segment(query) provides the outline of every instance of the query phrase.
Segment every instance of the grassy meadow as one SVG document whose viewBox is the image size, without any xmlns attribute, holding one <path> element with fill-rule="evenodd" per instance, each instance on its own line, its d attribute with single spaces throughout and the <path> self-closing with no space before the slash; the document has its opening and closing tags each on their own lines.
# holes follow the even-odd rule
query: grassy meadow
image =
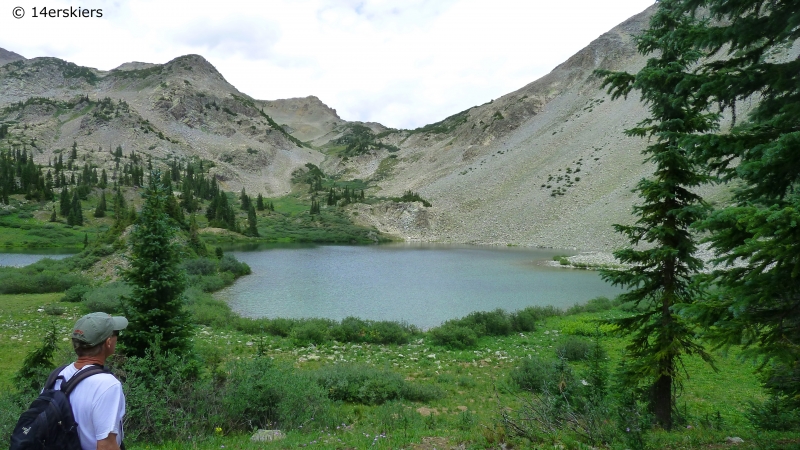
<svg viewBox="0 0 800 450">
<path fill-rule="evenodd" d="M 224 422 L 200 424 L 207 432 L 164 440 L 128 439 L 128 449 L 218 448 L 398 448 L 421 449 L 446 448 L 592 448 L 569 432 L 557 433 L 535 443 L 514 435 L 502 418 L 503 412 L 513 417 L 534 395 L 519 388 L 514 375 L 531 358 L 554 361 L 559 348 L 564 355 L 576 341 L 591 345 L 598 330 L 595 320 L 617 317 L 627 313 L 618 307 L 589 313 L 573 307 L 572 314 L 552 315 L 537 322 L 534 330 L 501 336 L 481 336 L 470 348 L 437 345 L 433 331 L 413 330 L 406 344 L 385 344 L 342 342 L 332 339 L 336 323 L 327 322 L 331 334 L 315 343 L 302 339 L 302 323 L 294 323 L 294 331 L 277 332 L 279 320 L 260 322 L 234 317 L 225 304 L 207 296 L 189 305 L 198 322 L 192 342 L 202 366 L 199 377 L 218 381 L 205 385 L 210 397 L 222 380 L 235 378 L 237 364 L 267 359 L 287 378 L 313 375 L 317 381 L 350 379 L 347 370 L 373 374 L 372 382 L 402 383 L 401 396 L 359 397 L 366 390 L 380 394 L 389 388 L 363 385 L 346 401 L 334 395 L 342 385 L 327 383 L 329 397 L 340 399 L 328 402 L 324 420 L 321 414 L 284 431 L 285 439 L 272 442 L 250 443 L 251 432 L 238 427 L 228 428 Z M 718 373 L 696 358 L 684 359 L 688 376 L 679 397 L 682 420 L 673 432 L 655 431 L 644 433 L 644 448 L 701 449 L 729 448 L 726 437 L 739 437 L 745 441 L 734 448 L 792 448 L 800 442 L 799 432 L 763 432 L 752 427 L 745 415 L 749 403 L 766 399 L 755 377 L 756 363 L 740 358 L 736 350 L 715 354 Z M 62 294 L 29 294 L 25 295 L 0 295 L 0 392 L 15 390 L 13 378 L 26 354 L 41 344 L 42 336 L 54 325 L 61 339 L 53 364 L 68 362 L 72 357 L 66 339 L 74 321 L 84 313 L 84 304 L 58 302 Z M 613 386 L 613 370 L 619 361 L 626 341 L 600 330 L 599 342 L 605 354 L 602 363 L 610 374 L 609 386 Z M 568 363 L 575 380 L 582 383 L 590 377 L 589 362 L 576 359 Z M 126 387 L 130 412 L 139 394 L 134 384 Z M 597 448 L 630 448 L 622 436 L 611 444 Z M 127 437 L 138 435 L 133 424 L 128 424 Z M 257 399 L 239 398 L 244 403 Z"/>
</svg>

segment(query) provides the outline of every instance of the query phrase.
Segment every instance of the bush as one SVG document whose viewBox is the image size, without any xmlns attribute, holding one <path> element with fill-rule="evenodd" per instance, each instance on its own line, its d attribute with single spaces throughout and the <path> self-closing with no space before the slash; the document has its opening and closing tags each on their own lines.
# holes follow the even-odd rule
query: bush
<svg viewBox="0 0 800 450">
<path fill-rule="evenodd" d="M 119 374 L 124 376 L 126 397 L 126 413 L 124 423 L 126 438 L 135 441 L 163 442 L 165 440 L 184 440 L 199 434 L 212 434 L 212 426 L 222 421 L 219 390 L 208 381 L 197 379 L 196 361 L 180 358 L 171 353 L 162 353 L 156 343 L 153 348 L 147 351 L 144 357 L 131 357 L 124 361 L 118 369 Z"/>
<path fill-rule="evenodd" d="M 236 277 L 247 275 L 251 273 L 251 269 L 246 263 L 240 262 L 232 255 L 228 254 L 223 255 L 219 262 L 219 272 L 228 272 L 232 273 Z"/>
<path fill-rule="evenodd" d="M 480 336 L 484 335 L 493 336 L 506 336 L 512 333 L 512 324 L 508 314 L 503 310 L 499 308 L 491 312 L 479 311 L 471 313 L 461 320 L 464 325 L 472 328 Z"/>
<path fill-rule="evenodd" d="M 390 371 L 376 369 L 367 365 L 344 364 L 326 366 L 316 371 L 315 378 L 319 386 L 327 392 L 330 399 L 334 400 L 371 405 L 381 404 L 388 401 L 400 398 L 405 382 L 400 374 Z"/>
<path fill-rule="evenodd" d="M 521 365 L 511 371 L 510 376 L 513 382 L 521 389 L 533 392 L 542 392 L 556 378 L 555 361 L 551 360 L 544 360 L 537 357 L 522 358 Z"/>
<path fill-rule="evenodd" d="M 67 302 L 74 303 L 81 302 L 84 298 L 85 294 L 92 289 L 89 285 L 79 284 L 73 286 L 66 290 L 64 296 L 59 300 L 62 302 Z"/>
<path fill-rule="evenodd" d="M 608 298 L 603 296 L 599 296 L 589 300 L 584 307 L 584 312 L 592 313 L 604 311 L 612 309 L 614 303 Z"/>
<path fill-rule="evenodd" d="M 0 272 L 0 294 L 18 294 L 63 292 L 75 285 L 82 284 L 88 284 L 87 280 L 80 275 L 49 270 L 38 271 L 30 265 L 23 268 L 3 268 Z"/>
<path fill-rule="evenodd" d="M 611 309 L 614 306 L 611 300 L 606 297 L 601 296 L 589 300 L 585 305 L 576 304 L 569 308 L 566 312 L 567 315 L 572 315 L 582 313 L 592 313 L 604 311 Z"/>
<path fill-rule="evenodd" d="M 333 327 L 330 334 L 333 339 L 342 342 L 388 344 L 405 344 L 409 342 L 411 335 L 417 331 L 414 327 L 404 324 L 388 321 L 368 321 L 353 317 L 347 317 L 337 326 Z"/>
<path fill-rule="evenodd" d="M 423 402 L 428 402 L 442 398 L 445 396 L 445 391 L 441 388 L 432 384 L 422 383 L 413 383 L 405 382 L 401 390 L 400 395 L 402 398 L 410 401 Z"/>
<path fill-rule="evenodd" d="M 556 347 L 556 354 L 570 361 L 580 361 L 585 360 L 588 358 L 590 350 L 590 343 L 582 339 L 570 336 L 563 342 Z"/>
<path fill-rule="evenodd" d="M 467 327 L 450 322 L 446 322 L 441 326 L 430 330 L 431 337 L 434 344 L 453 349 L 464 349 L 472 347 L 477 343 L 478 336 L 473 330 Z"/>
<path fill-rule="evenodd" d="M 218 270 L 216 261 L 206 258 L 197 258 L 183 261 L 181 265 L 188 275 L 201 275 L 206 276 L 216 274 L 217 270 Z"/>
<path fill-rule="evenodd" d="M 96 288 L 88 292 L 84 295 L 83 306 L 86 311 L 93 312 L 101 311 L 111 314 L 122 313 L 122 305 L 121 298 L 130 296 L 132 292 L 131 286 L 124 282 L 120 281 L 116 281 Z"/>
<path fill-rule="evenodd" d="M 323 389 L 314 380 L 302 373 L 290 368 L 277 366 L 271 360 L 264 358 L 237 361 L 233 366 L 225 391 L 223 405 L 225 417 L 238 429 L 271 428 L 292 429 L 308 423 L 313 420 L 319 423 L 327 422 L 323 417 L 329 409 L 329 402 Z"/>
<path fill-rule="evenodd" d="M 197 287 L 191 287 L 185 291 L 186 306 L 192 315 L 192 319 L 193 323 L 221 328 L 228 327 L 237 317 L 232 311 L 226 302 L 217 300 Z"/>
<path fill-rule="evenodd" d="M 530 311 L 526 308 L 525 310 L 517 311 L 511 314 L 509 319 L 513 330 L 519 332 L 530 332 L 535 331 L 538 320 L 535 314 Z"/>
<path fill-rule="evenodd" d="M 46 314 L 54 316 L 58 316 L 62 315 L 66 312 L 66 308 L 62 306 L 52 303 L 45 305 L 43 309 Z"/>
<path fill-rule="evenodd" d="M 0 392 L 0 442 L 6 443 L 10 442 L 10 436 L 20 416 L 29 406 L 38 394 L 38 392 L 25 394 L 10 391 Z M 0 208 L 0 212 L 5 211 Z"/>
<path fill-rule="evenodd" d="M 222 289 L 233 283 L 234 279 L 233 275 L 229 273 L 225 273 L 221 274 L 214 274 L 206 276 L 196 275 L 188 277 L 188 284 L 196 287 L 205 292 L 214 292 Z"/>
<path fill-rule="evenodd" d="M 370 342 L 380 344 L 405 344 L 409 342 L 412 335 L 416 334 L 418 331 L 414 326 L 388 321 L 373 322 L 373 324 Z"/>
<path fill-rule="evenodd" d="M 330 339 L 329 335 L 329 331 L 335 323 L 328 319 L 305 319 L 291 329 L 290 336 L 296 345 L 301 346 L 306 346 L 310 344 L 319 345 L 324 343 Z"/>
<path fill-rule="evenodd" d="M 745 411 L 745 415 L 752 425 L 762 430 L 781 431 L 788 431 L 800 428 L 800 411 L 786 397 L 772 396 L 763 403 L 759 403 L 749 402 L 749 408 Z"/>
</svg>

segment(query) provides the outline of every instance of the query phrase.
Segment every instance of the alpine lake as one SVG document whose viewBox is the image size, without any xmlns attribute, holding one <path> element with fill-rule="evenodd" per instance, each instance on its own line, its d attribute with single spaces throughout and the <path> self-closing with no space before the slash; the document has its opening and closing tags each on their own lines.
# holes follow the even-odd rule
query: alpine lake
<svg viewBox="0 0 800 450">
<path fill-rule="evenodd" d="M 623 291 L 603 281 L 597 272 L 553 267 L 547 263 L 556 255 L 575 254 L 571 251 L 505 247 L 415 244 L 391 244 L 374 246 L 282 245 L 227 249 L 252 268 L 252 274 L 240 279 L 233 285 L 215 294 L 217 298 L 227 301 L 235 312 L 245 317 L 324 318 L 339 320 L 351 316 L 363 319 L 405 322 L 427 330 L 447 320 L 463 317 L 474 311 L 487 311 L 500 308 L 510 312 L 532 306 L 553 306 L 564 309 L 599 296 L 614 297 Z"/>
</svg>

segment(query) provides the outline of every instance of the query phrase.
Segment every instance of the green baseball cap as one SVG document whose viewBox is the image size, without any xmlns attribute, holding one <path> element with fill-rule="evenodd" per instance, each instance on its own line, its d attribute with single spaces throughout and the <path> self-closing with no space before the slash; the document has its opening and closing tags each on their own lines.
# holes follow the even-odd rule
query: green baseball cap
<svg viewBox="0 0 800 450">
<path fill-rule="evenodd" d="M 73 330 L 72 337 L 90 346 L 95 346 L 103 342 L 110 337 L 111 337 L 114 331 L 118 331 L 126 328 L 128 324 L 128 320 L 124 317 L 119 316 L 113 317 L 106 313 L 100 312 L 96 312 L 85 315 L 77 321 Z"/>
</svg>

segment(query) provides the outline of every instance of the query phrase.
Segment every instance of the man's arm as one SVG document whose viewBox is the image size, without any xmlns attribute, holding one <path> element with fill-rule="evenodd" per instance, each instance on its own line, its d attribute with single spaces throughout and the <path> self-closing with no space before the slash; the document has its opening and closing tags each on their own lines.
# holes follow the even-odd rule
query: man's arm
<svg viewBox="0 0 800 450">
<path fill-rule="evenodd" d="M 109 433 L 109 435 L 104 439 L 97 441 L 97 450 L 121 450 L 116 440 L 116 433 Z"/>
</svg>

